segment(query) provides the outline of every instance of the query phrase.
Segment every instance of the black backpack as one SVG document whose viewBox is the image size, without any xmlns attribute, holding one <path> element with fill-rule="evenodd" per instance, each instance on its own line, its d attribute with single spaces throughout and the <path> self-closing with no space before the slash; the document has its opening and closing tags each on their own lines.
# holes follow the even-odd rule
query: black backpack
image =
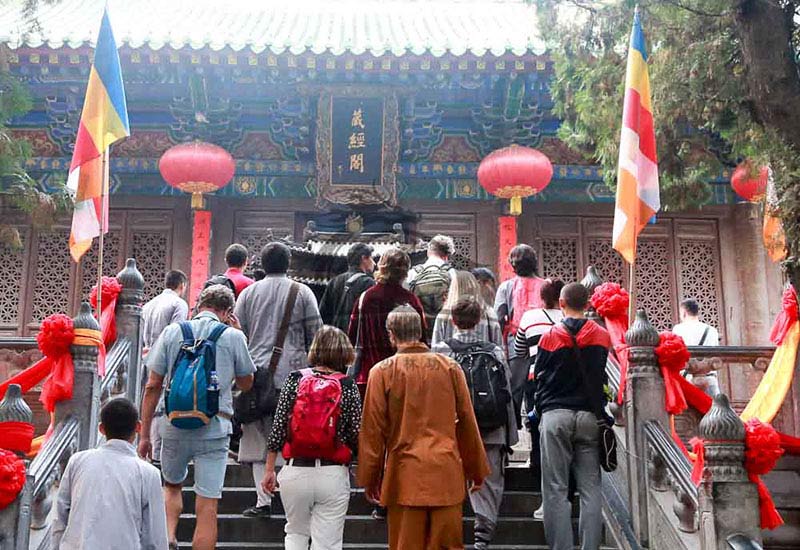
<svg viewBox="0 0 800 550">
<path fill-rule="evenodd" d="M 229 278 L 223 274 L 218 274 L 213 276 L 204 283 L 203 288 L 204 290 L 210 286 L 219 284 L 220 285 L 226 286 L 231 289 L 232 292 L 234 292 L 234 296 L 237 297 L 236 288 L 234 282 Z"/>
<path fill-rule="evenodd" d="M 463 343 L 452 339 L 445 342 L 453 351 L 455 361 L 459 363 L 465 375 L 478 425 L 482 430 L 490 430 L 505 426 L 508 420 L 508 404 L 511 398 L 504 366 L 494 355 L 494 344 L 485 342 L 471 343 Z"/>
<path fill-rule="evenodd" d="M 344 283 L 341 294 L 335 310 L 332 324 L 347 333 L 351 314 L 355 303 L 358 299 L 360 295 L 355 295 L 352 288 L 364 277 L 372 280 L 372 277 L 363 272 L 357 272 L 350 276 Z"/>
</svg>

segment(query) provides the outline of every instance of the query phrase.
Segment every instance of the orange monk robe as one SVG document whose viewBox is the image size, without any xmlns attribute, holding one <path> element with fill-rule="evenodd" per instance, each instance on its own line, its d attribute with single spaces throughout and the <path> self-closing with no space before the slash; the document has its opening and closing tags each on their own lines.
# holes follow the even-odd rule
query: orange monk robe
<svg viewBox="0 0 800 550">
<path fill-rule="evenodd" d="M 381 504 L 385 506 L 436 507 L 460 505 L 466 496 L 466 480 L 481 481 L 491 472 L 474 414 L 464 374 L 458 364 L 449 358 L 430 352 L 425 344 L 415 343 L 401 346 L 397 354 L 375 365 L 370 372 L 365 399 L 359 445 L 358 480 L 363 487 L 372 487 L 382 480 Z"/>
</svg>

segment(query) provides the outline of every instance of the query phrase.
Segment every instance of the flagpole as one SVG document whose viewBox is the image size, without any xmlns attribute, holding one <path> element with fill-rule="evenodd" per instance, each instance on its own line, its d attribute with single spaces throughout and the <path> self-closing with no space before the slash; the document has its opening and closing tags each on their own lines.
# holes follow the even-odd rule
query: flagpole
<svg viewBox="0 0 800 550">
<path fill-rule="evenodd" d="M 102 183 L 100 193 L 100 228 L 98 244 L 97 293 L 96 291 L 97 301 L 97 321 L 101 322 L 102 300 L 102 279 L 104 259 L 104 235 L 106 230 L 107 218 L 108 214 L 105 207 L 106 193 L 108 188 L 109 176 L 108 156 L 109 152 L 108 146 L 103 151 L 101 159 L 102 168 Z"/>
<path fill-rule="evenodd" d="M 629 264 L 629 281 L 628 285 L 629 299 L 629 308 L 628 313 L 629 321 L 629 325 L 632 325 L 635 317 L 636 307 L 636 295 L 635 272 L 635 265 L 633 262 Z"/>
</svg>

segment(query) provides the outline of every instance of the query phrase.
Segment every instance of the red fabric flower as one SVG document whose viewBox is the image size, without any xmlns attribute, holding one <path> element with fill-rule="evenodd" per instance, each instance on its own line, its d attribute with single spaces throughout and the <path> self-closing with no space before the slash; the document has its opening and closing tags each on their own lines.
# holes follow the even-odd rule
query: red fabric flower
<svg viewBox="0 0 800 550">
<path fill-rule="evenodd" d="M 798 320 L 798 298 L 794 287 L 790 285 L 783 293 L 782 302 L 782 309 L 777 316 L 770 333 L 769 337 L 771 341 L 777 345 L 781 344 L 792 325 Z"/>
<path fill-rule="evenodd" d="M 70 351 L 70 347 L 74 338 L 74 328 L 73 321 L 69 316 L 62 314 L 55 314 L 45 318 L 42 322 L 40 331 L 37 335 L 37 342 L 39 348 L 45 356 L 52 358 L 56 358 Z"/>
<path fill-rule="evenodd" d="M 115 277 L 102 276 L 102 285 L 101 304 L 104 310 L 114 299 L 115 301 L 122 290 L 122 286 Z M 97 284 L 91 289 L 90 302 L 93 308 L 97 308 Z"/>
<path fill-rule="evenodd" d="M 684 341 L 680 336 L 668 331 L 660 332 L 658 345 L 654 350 L 657 357 L 665 385 L 665 407 L 668 413 L 675 415 L 682 413 L 687 407 L 686 399 L 682 390 L 680 382 L 682 378 L 680 373 L 690 358 L 690 355 Z"/>
<path fill-rule="evenodd" d="M 764 475 L 772 470 L 784 452 L 781 443 L 781 438 L 777 431 L 768 423 L 763 423 L 757 419 L 751 419 L 745 423 L 745 465 L 750 481 L 756 484 L 758 489 L 761 524 L 762 529 L 773 529 L 783 524 L 783 520 L 775 507 L 773 499 L 766 486 L 759 476 Z"/>
<path fill-rule="evenodd" d="M 0 509 L 4 509 L 14 501 L 24 486 L 26 477 L 25 474 L 25 466 L 23 462 L 15 453 L 5 450 L 0 450 Z"/>
<path fill-rule="evenodd" d="M 627 316 L 630 299 L 629 292 L 616 283 L 610 282 L 606 282 L 595 288 L 590 301 L 592 306 L 602 318 L 606 318 L 620 316 Z"/>
</svg>

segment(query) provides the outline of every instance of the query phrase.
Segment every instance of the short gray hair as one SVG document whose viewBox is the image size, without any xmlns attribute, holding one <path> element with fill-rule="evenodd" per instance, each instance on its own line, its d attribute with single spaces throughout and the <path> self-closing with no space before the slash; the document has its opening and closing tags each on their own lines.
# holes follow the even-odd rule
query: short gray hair
<svg viewBox="0 0 800 550">
<path fill-rule="evenodd" d="M 220 312 L 225 312 L 233 309 L 235 302 L 235 297 L 233 291 L 225 285 L 219 284 L 213 284 L 202 290 L 198 299 L 198 309 L 205 308 Z"/>
<path fill-rule="evenodd" d="M 404 304 L 393 309 L 387 317 L 386 326 L 387 331 L 393 334 L 398 342 L 412 342 L 419 341 L 422 336 L 422 321 L 418 312 L 410 305 Z"/>
<path fill-rule="evenodd" d="M 428 244 L 428 250 L 440 257 L 444 258 L 452 255 L 455 249 L 455 245 L 453 239 L 448 236 L 439 234 L 433 237 Z"/>
</svg>

